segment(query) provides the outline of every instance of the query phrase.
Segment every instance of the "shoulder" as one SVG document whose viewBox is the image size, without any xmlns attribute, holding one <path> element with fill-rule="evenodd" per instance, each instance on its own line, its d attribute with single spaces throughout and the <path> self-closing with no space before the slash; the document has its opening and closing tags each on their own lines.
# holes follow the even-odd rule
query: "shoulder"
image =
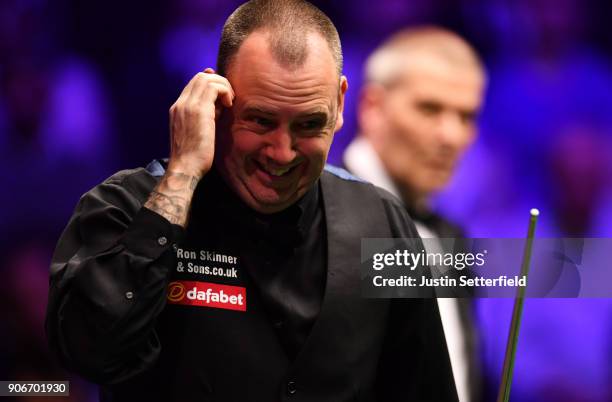
<svg viewBox="0 0 612 402">
<path fill-rule="evenodd" d="M 351 201 L 351 203 L 361 203 L 377 201 L 381 198 L 376 188 L 373 184 L 353 175 L 343 168 L 327 164 L 325 167 L 321 176 L 322 189 L 327 190 L 328 196 L 332 194 L 336 198 L 342 199 L 344 201 Z"/>
<path fill-rule="evenodd" d="M 376 196 L 382 202 L 391 208 L 404 211 L 407 210 L 400 199 L 388 191 L 354 175 L 342 168 L 327 164 L 322 175 L 322 180 L 333 181 L 335 185 L 340 185 L 350 190 L 359 191 L 367 191 Z"/>
<path fill-rule="evenodd" d="M 368 182 L 356 176 L 355 176 L 345 169 L 340 167 L 329 164 L 326 164 L 324 168 L 323 175 L 324 176 L 335 178 L 337 180 L 354 183 L 358 183 L 367 184 Z"/>
<path fill-rule="evenodd" d="M 355 203 L 374 203 L 382 207 L 389 225 L 393 237 L 418 237 L 415 227 L 402 201 L 389 192 L 366 181 L 353 175 L 344 169 L 330 165 L 326 165 L 322 177 L 322 181 L 327 184 L 325 187 L 332 189 L 333 193 L 346 200 Z M 369 206 L 365 206 L 364 210 L 368 210 Z"/>
<path fill-rule="evenodd" d="M 155 161 L 145 167 L 141 167 L 122 170 L 115 173 L 87 192 L 81 197 L 80 204 L 85 206 L 93 204 L 98 205 L 101 203 L 107 203 L 119 206 L 128 206 L 138 207 L 145 202 L 151 192 L 159 180 L 164 171 L 154 171 L 151 167 Z"/>
</svg>

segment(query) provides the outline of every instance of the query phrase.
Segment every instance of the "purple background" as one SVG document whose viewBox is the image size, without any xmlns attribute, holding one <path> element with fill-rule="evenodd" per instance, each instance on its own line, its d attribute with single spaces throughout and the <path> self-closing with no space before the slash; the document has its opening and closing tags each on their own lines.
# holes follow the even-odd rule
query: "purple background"
<svg viewBox="0 0 612 402">
<path fill-rule="evenodd" d="M 139 166 L 167 154 L 168 109 L 191 76 L 208 66 L 214 66 L 221 24 L 238 2 L 232 1 L 177 0 L 169 2 L 6 0 L 0 3 L 0 156 L 2 160 L 0 207 L 1 238 L 0 327 L 0 379 L 63 379 L 66 375 L 48 360 L 42 326 L 46 301 L 48 264 L 54 244 L 81 194 L 117 170 Z M 612 65 L 612 32 L 609 28 L 610 2 L 569 0 L 413 0 L 343 1 L 315 2 L 336 22 L 342 38 L 349 86 L 345 127 L 337 134 L 329 161 L 339 164 L 343 149 L 356 132 L 354 110 L 364 58 L 384 37 L 398 28 L 419 23 L 436 23 L 457 31 L 471 41 L 483 56 L 491 78 L 480 126 L 481 134 L 448 190 L 436 199 L 437 208 L 463 225 L 472 236 L 513 237 L 525 235 L 529 208 L 538 207 L 542 211 L 538 236 L 612 237 Z M 526 300 L 512 401 L 612 401 L 612 336 L 612 302 L 603 300 Z M 484 300 L 478 306 L 486 371 L 494 383 L 500 374 L 512 300 Z M 83 382 L 73 383 L 73 400 L 88 401 L 94 389 Z"/>
</svg>

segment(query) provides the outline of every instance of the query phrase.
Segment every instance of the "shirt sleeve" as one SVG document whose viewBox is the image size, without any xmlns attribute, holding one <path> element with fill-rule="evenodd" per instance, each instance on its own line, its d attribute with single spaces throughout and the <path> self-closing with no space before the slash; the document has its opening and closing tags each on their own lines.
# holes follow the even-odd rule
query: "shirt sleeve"
<svg viewBox="0 0 612 402">
<path fill-rule="evenodd" d="M 168 274 L 175 259 L 172 247 L 182 234 L 183 229 L 141 205 L 147 194 L 139 197 L 131 192 L 122 180 L 110 180 L 93 189 L 82 197 L 58 243 L 51 264 L 49 298 L 46 320 L 46 329 L 50 348 L 64 366 L 99 384 L 119 383 L 140 373 L 153 365 L 160 353 L 160 343 L 154 327 L 156 318 L 164 308 Z"/>
</svg>

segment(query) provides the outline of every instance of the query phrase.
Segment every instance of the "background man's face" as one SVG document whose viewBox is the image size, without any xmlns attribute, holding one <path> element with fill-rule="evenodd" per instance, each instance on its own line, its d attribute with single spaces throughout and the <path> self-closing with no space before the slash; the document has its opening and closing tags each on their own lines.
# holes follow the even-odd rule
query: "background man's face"
<svg viewBox="0 0 612 402">
<path fill-rule="evenodd" d="M 380 141 L 377 148 L 386 167 L 392 177 L 403 190 L 418 196 L 425 196 L 445 186 L 449 180 L 459 159 L 465 150 L 475 139 L 475 118 L 482 102 L 483 78 L 479 71 L 472 67 L 453 66 L 447 62 L 436 57 L 415 55 L 406 69 L 403 77 L 398 83 L 384 91 L 384 95 L 380 99 Z"/>
<path fill-rule="evenodd" d="M 346 81 L 343 76 L 340 88 L 334 60 L 326 42 L 317 35 L 310 35 L 308 39 L 309 53 L 304 64 L 296 69 L 288 69 L 276 62 L 269 49 L 266 34 L 256 31 L 246 39 L 229 67 L 227 76 L 236 94 L 233 108 L 228 114 L 229 126 L 227 130 L 217 130 L 217 160 L 226 181 L 247 205 L 260 212 L 271 213 L 285 209 L 302 197 L 319 177 L 325 164 L 334 134 L 342 125 L 342 110 Z"/>
</svg>

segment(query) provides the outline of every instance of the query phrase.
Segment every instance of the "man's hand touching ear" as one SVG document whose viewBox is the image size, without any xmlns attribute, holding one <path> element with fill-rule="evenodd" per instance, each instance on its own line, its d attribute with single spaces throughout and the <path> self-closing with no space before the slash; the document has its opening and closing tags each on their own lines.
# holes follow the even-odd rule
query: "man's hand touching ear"
<svg viewBox="0 0 612 402">
<path fill-rule="evenodd" d="M 170 109 L 170 140 L 171 146 L 169 163 L 167 171 L 151 194 L 144 206 L 162 215 L 172 223 L 185 226 L 188 220 L 188 214 L 193 194 L 198 182 L 211 169 L 214 158 L 216 122 L 220 115 L 221 107 L 232 107 L 235 94 L 228 80 L 218 74 L 210 67 L 194 76 L 184 89 L 179 97 Z"/>
</svg>

